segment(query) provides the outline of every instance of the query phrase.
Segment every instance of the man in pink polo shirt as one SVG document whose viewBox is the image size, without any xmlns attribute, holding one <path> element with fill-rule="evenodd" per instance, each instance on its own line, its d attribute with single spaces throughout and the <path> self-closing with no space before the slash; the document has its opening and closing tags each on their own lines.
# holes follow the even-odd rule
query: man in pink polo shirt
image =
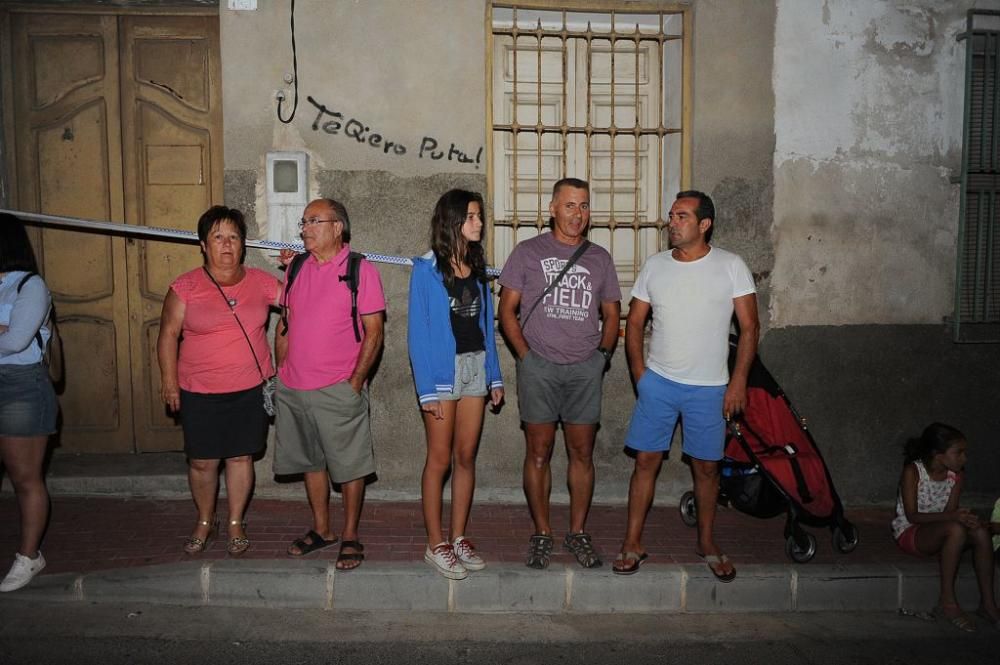
<svg viewBox="0 0 1000 665">
<path fill-rule="evenodd" d="M 378 271 L 364 259 L 360 263 L 357 305 L 361 341 L 357 341 L 352 311 L 352 295 L 348 280 L 350 224 L 345 206 L 331 199 L 316 199 L 306 207 L 300 224 L 302 241 L 308 254 L 289 288 L 285 288 L 282 301 L 286 313 L 277 330 L 275 346 L 279 381 L 275 396 L 277 442 L 274 458 L 274 473 L 281 475 L 302 473 L 313 518 L 313 528 L 289 546 L 288 555 L 300 557 L 338 542 L 330 525 L 329 512 L 330 480 L 342 487 L 344 519 L 337 569 L 350 570 L 359 566 L 364 558 L 363 547 L 357 536 L 366 478 L 375 472 L 366 381 L 383 345 L 384 295 Z"/>
</svg>

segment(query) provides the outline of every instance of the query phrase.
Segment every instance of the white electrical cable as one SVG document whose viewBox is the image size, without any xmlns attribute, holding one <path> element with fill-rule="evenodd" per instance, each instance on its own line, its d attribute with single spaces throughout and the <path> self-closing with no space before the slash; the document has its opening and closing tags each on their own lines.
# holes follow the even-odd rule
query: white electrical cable
<svg viewBox="0 0 1000 665">
<path fill-rule="evenodd" d="M 94 232 L 105 231 L 116 235 L 120 235 L 175 240 L 192 243 L 199 243 L 197 233 L 172 229 L 107 222 L 5 209 L 0 209 L 0 213 L 11 214 L 25 221 L 39 223 L 44 226 L 51 226 L 78 229 Z M 303 243 L 288 243 L 264 240 L 248 240 L 244 243 L 248 247 L 269 250 L 291 249 L 296 252 L 304 252 Z M 407 266 L 413 266 L 412 258 L 368 252 L 361 252 L 370 262 Z M 499 276 L 500 271 L 494 268 L 487 268 L 487 275 L 494 277 Z"/>
</svg>

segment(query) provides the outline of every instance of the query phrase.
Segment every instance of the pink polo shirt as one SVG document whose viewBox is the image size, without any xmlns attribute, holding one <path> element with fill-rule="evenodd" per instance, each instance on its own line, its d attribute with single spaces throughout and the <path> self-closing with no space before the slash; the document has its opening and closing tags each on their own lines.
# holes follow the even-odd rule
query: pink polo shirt
<svg viewBox="0 0 1000 665">
<path fill-rule="evenodd" d="M 227 303 L 201 267 L 179 276 L 170 287 L 185 306 L 177 370 L 179 387 L 189 392 L 217 394 L 245 390 L 261 384 L 262 378 L 249 346 Z M 274 375 L 271 356 L 265 332 L 270 307 L 276 302 L 281 286 L 275 277 L 259 269 L 247 268 L 244 278 L 235 285 L 221 287 L 227 298 L 234 301 L 234 308 L 254 348 L 254 352 L 265 377 Z"/>
<path fill-rule="evenodd" d="M 356 366 L 361 346 L 355 339 L 351 316 L 351 294 L 347 283 L 339 279 L 346 274 L 350 249 L 346 244 L 337 255 L 325 263 L 319 263 L 312 255 L 305 260 L 287 296 L 288 316 L 288 342 L 287 353 L 278 375 L 284 385 L 295 390 L 314 390 L 345 381 L 350 378 Z M 385 311 L 385 298 L 378 271 L 367 260 L 361 260 L 359 275 L 358 308 L 359 316 Z M 363 341 L 365 329 L 359 320 L 358 325 Z"/>
</svg>

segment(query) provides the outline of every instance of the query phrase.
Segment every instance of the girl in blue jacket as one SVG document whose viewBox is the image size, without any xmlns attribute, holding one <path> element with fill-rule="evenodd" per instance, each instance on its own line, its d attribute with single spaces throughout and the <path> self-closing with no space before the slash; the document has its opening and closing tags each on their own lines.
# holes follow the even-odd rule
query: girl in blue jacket
<svg viewBox="0 0 1000 665">
<path fill-rule="evenodd" d="M 487 398 L 496 410 L 503 402 L 504 392 L 494 336 L 493 299 L 487 282 L 485 259 L 482 243 L 484 201 L 478 193 L 455 189 L 444 194 L 437 203 L 431 223 L 431 251 L 423 257 L 414 258 L 409 291 L 408 347 L 413 376 L 426 431 L 427 454 L 422 476 L 422 503 L 428 542 L 424 560 L 449 579 L 464 579 L 470 570 L 480 570 L 486 565 L 465 533 L 475 485 L 475 460 Z M 442 496 L 445 474 L 453 464 L 450 539 L 444 536 L 442 526 Z"/>
</svg>

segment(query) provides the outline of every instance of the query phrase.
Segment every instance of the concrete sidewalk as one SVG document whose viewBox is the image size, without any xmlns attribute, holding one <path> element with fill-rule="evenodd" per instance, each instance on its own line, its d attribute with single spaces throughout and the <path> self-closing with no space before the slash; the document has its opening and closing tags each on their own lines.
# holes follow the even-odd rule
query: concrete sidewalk
<svg viewBox="0 0 1000 665">
<path fill-rule="evenodd" d="M 50 565 L 26 589 L 0 597 L 4 603 L 23 599 L 98 602 L 148 602 L 187 605 L 322 608 L 337 610 L 425 610 L 447 612 L 747 612 L 845 610 L 929 610 L 937 598 L 937 574 L 935 562 L 917 560 L 898 551 L 888 534 L 886 509 L 849 509 L 848 516 L 860 530 L 861 543 L 852 554 L 840 554 L 833 549 L 827 530 L 813 530 L 819 542 L 816 558 L 808 564 L 795 564 L 784 556 L 783 519 L 759 520 L 726 508 L 719 512 L 717 539 L 739 569 L 737 581 L 720 584 L 694 553 L 694 530 L 682 525 L 675 507 L 653 507 L 644 539 L 651 560 L 634 576 L 612 575 L 610 564 L 619 547 L 626 512 L 622 506 L 594 506 L 587 526 L 606 565 L 586 571 L 558 547 L 548 571 L 529 570 L 522 564 L 531 527 L 524 505 L 474 505 L 469 532 L 489 566 L 463 581 L 446 581 L 422 561 L 425 543 L 419 502 L 366 502 L 360 536 L 366 547 L 366 562 L 353 572 L 335 570 L 336 546 L 295 560 L 284 553 L 289 542 L 309 528 L 309 511 L 304 501 L 254 500 L 247 517 L 252 548 L 240 559 L 227 558 L 224 539 L 216 539 L 202 555 L 188 557 L 181 549 L 196 517 L 190 500 L 53 496 L 52 522 L 42 548 Z M 5 557 L 16 549 L 17 521 L 14 498 L 7 492 L 0 500 L 0 550 Z M 972 608 L 979 601 L 970 565 L 964 565 L 959 584 L 961 600 Z M 558 535 L 566 530 L 567 506 L 553 506 L 553 523 Z"/>
</svg>

